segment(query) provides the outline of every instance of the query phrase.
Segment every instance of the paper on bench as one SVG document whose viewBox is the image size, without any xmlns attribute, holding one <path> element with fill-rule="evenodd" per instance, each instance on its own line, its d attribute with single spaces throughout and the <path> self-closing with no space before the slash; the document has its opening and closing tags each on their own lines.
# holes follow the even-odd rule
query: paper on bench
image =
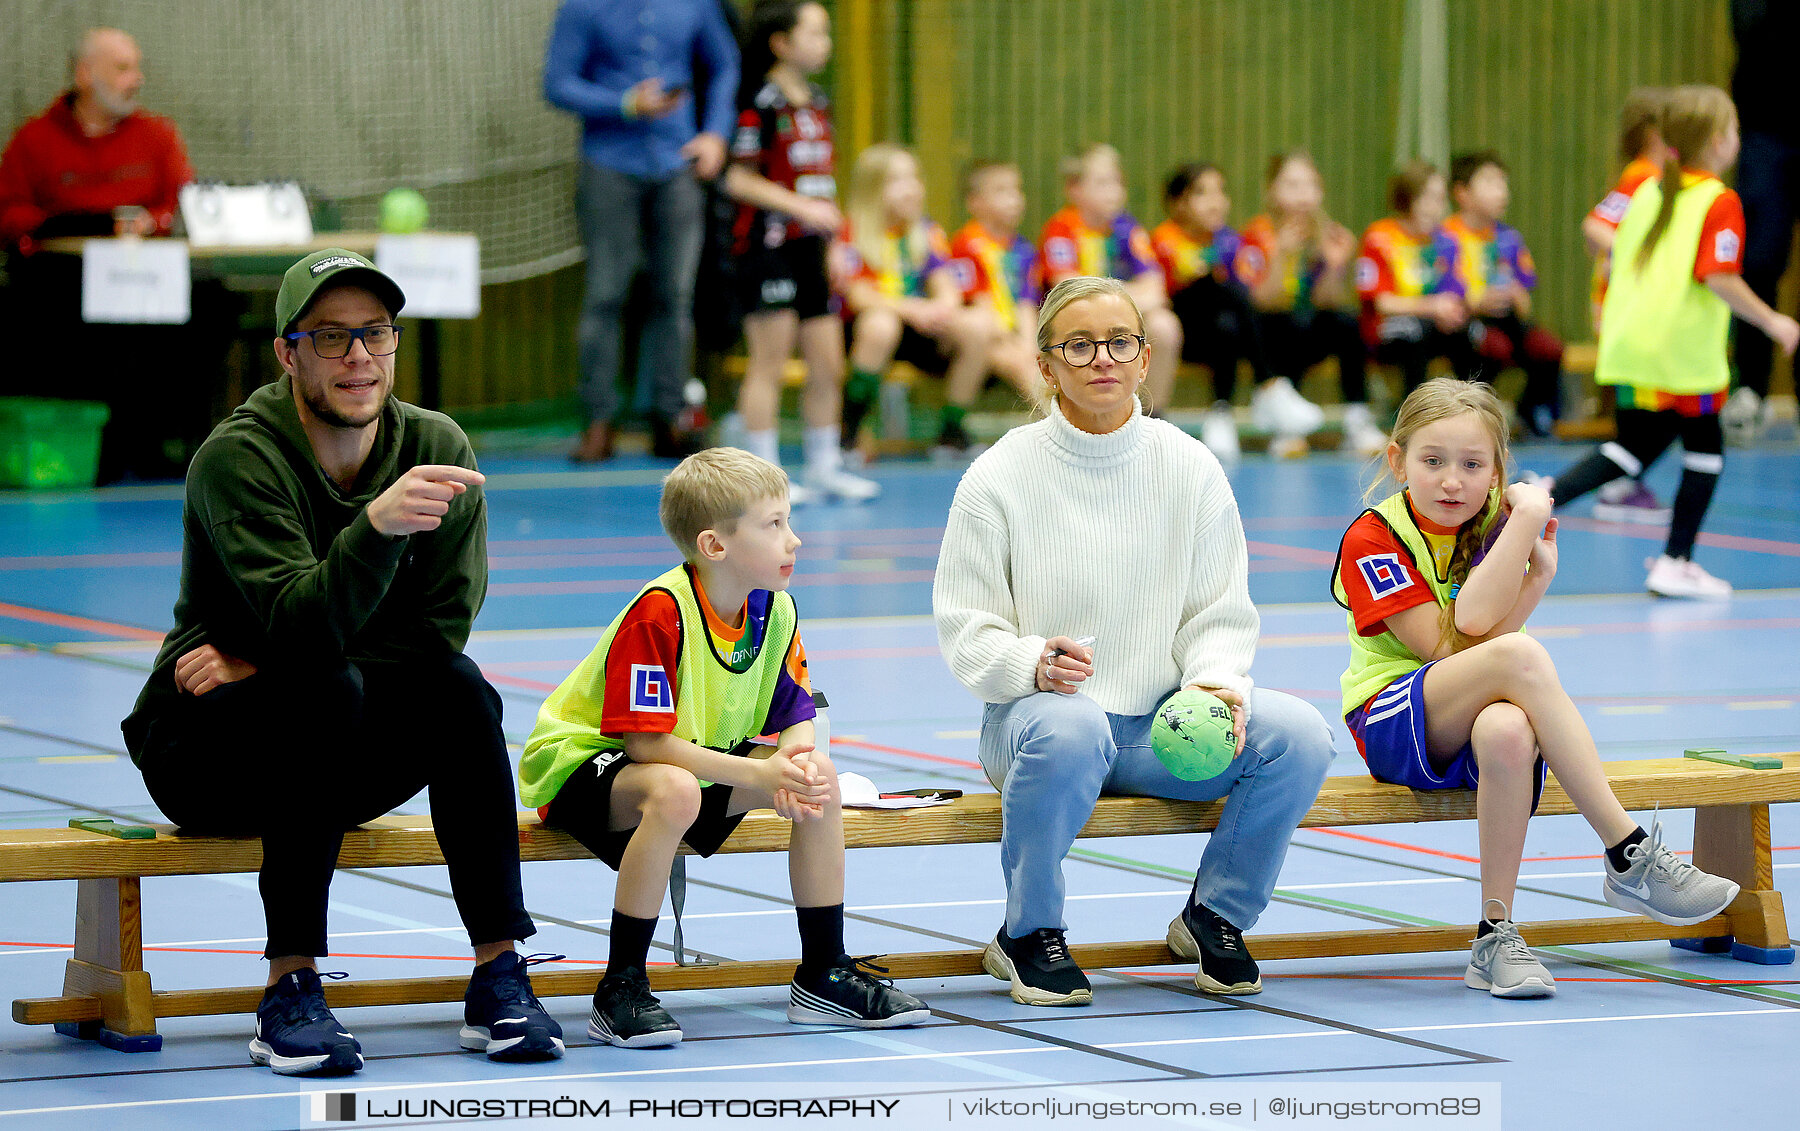
<svg viewBox="0 0 1800 1131">
<path fill-rule="evenodd" d="M 949 798 L 910 797 L 882 797 L 874 783 L 865 776 L 851 772 L 840 772 L 838 776 L 842 806 L 849 808 L 890 809 L 904 809 L 949 804 Z"/>
</svg>

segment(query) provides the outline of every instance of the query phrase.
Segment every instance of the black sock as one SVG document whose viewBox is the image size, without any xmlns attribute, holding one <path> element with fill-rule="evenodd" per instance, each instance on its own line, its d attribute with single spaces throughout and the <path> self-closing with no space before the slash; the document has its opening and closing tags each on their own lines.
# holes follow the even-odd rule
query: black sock
<svg viewBox="0 0 1800 1131">
<path fill-rule="evenodd" d="M 844 904 L 813 907 L 796 907 L 801 946 L 800 974 L 812 975 L 821 973 L 833 965 L 845 954 L 843 938 Z"/>
<path fill-rule="evenodd" d="M 614 908 L 611 920 L 609 958 L 605 976 L 610 978 L 614 972 L 633 968 L 642 969 L 646 964 L 648 951 L 658 920 L 654 917 L 645 919 L 630 916 Z"/>
<path fill-rule="evenodd" d="M 1719 473 L 1685 467 L 1673 505 L 1670 529 L 1664 553 L 1673 558 L 1691 558 L 1699 529 L 1708 509 L 1719 478 Z"/>
<path fill-rule="evenodd" d="M 1484 918 L 1479 922 L 1476 939 L 1479 939 L 1491 934 L 1503 920 L 1493 920 Z"/>
<path fill-rule="evenodd" d="M 1627 849 L 1647 839 L 1647 835 L 1641 826 L 1636 828 L 1621 841 L 1617 845 L 1607 848 L 1606 855 L 1614 870 L 1622 872 L 1628 868 L 1629 864 L 1625 854 Z"/>
<path fill-rule="evenodd" d="M 1551 493 L 1555 507 L 1560 507 L 1620 477 L 1630 474 L 1632 469 L 1623 467 L 1597 448 L 1582 460 L 1558 473 Z M 1641 464 L 1636 470 L 1641 474 L 1643 469 Z"/>
</svg>

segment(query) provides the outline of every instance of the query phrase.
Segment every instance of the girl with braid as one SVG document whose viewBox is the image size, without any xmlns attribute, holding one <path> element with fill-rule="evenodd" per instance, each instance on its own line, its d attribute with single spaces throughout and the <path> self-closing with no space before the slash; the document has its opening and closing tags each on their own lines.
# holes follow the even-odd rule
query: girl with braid
<svg viewBox="0 0 1800 1131">
<path fill-rule="evenodd" d="M 1659 821 L 1648 834 L 1629 817 L 1612 793 L 1592 738 L 1543 645 L 1520 631 L 1553 580 L 1557 566 L 1556 526 L 1549 493 L 1534 484 L 1505 484 L 1508 426 L 1490 385 L 1438 377 L 1424 383 L 1402 402 L 1385 454 L 1385 470 L 1400 489 L 1356 518 L 1343 538 L 1332 578 L 1333 596 L 1347 611 L 1351 658 L 1341 680 L 1345 721 L 1374 778 L 1419 790 L 1476 789 L 1483 909 L 1464 983 L 1502 998 L 1553 996 L 1555 981 L 1526 945 L 1510 916 L 1528 821 L 1542 792 L 1546 765 L 1606 847 L 1603 894 L 1609 904 L 1671 924 L 1693 924 L 1717 914 L 1738 895 L 1739 884 L 1702 872 L 1663 846 Z"/>
</svg>

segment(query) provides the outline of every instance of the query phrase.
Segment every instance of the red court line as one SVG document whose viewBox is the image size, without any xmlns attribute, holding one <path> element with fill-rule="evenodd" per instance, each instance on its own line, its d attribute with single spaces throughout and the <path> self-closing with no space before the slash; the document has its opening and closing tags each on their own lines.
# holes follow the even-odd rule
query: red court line
<svg viewBox="0 0 1800 1131">
<path fill-rule="evenodd" d="M 1701 532 L 1696 540 L 1703 545 L 1800 558 L 1800 543 L 1780 541 L 1714 533 Z M 1605 523 L 1589 518 L 1562 518 L 1558 524 L 1566 528 L 1585 532 L 1606 533 L 1640 540 L 1662 542 L 1668 538 L 1667 528 L 1632 524 Z"/>
<path fill-rule="evenodd" d="M 160 642 L 165 636 L 162 632 L 4 603 L 0 603 L 0 617 L 65 628 L 106 636 L 121 636 L 130 639 Z"/>
<path fill-rule="evenodd" d="M 976 770 L 983 769 L 979 763 L 933 754 L 868 742 L 860 739 L 842 738 L 833 736 L 830 743 L 835 746 L 848 746 L 904 756 L 916 759 Z"/>
<path fill-rule="evenodd" d="M 1475 864 L 1480 864 L 1479 857 L 1462 854 L 1326 827 L 1314 827 L 1310 831 L 1423 854 Z M 1586 861 L 1603 859 L 1603 853 L 1559 856 L 1528 856 L 1521 863 Z M 1771 851 L 1788 851 L 1800 849 L 1798 846 L 1772 846 Z M 1692 849 L 1676 850 L 1676 855 L 1692 855 Z M 1521 880 L 1531 878 L 1521 874 Z"/>
<path fill-rule="evenodd" d="M 558 685 L 541 681 L 506 675 L 494 671 L 484 665 L 481 669 L 486 679 L 493 683 L 528 690 L 540 691 L 547 694 L 555 691 Z"/>
<path fill-rule="evenodd" d="M 181 558 L 181 551 L 137 552 L 132 553 L 24 556 L 0 558 L 0 571 L 19 571 L 82 568 L 115 568 L 172 565 L 179 565 Z"/>
<path fill-rule="evenodd" d="M 643 580 L 635 579 L 600 579 L 560 582 L 523 582 L 491 584 L 488 589 L 489 595 L 542 596 L 590 594 L 614 592 L 635 592 L 643 587 Z M 833 586 L 859 586 L 910 583 L 930 583 L 934 577 L 933 570 L 917 570 L 903 571 L 888 570 L 884 571 L 860 571 L 820 574 L 795 573 L 792 584 L 798 587 Z"/>
<path fill-rule="evenodd" d="M 1251 554 L 1303 563 L 1318 566 L 1329 566 L 1335 563 L 1337 556 L 1335 552 L 1259 541 L 1247 541 L 1247 548 Z"/>
<path fill-rule="evenodd" d="M 619 550 L 637 548 L 660 548 L 673 554 L 673 548 L 666 537 L 657 535 L 592 538 L 517 540 L 490 540 L 488 544 L 491 550 L 526 553 L 560 551 L 570 552 Z M 799 530 L 803 539 L 826 545 L 837 543 L 862 544 L 879 540 L 902 540 L 928 538 L 941 541 L 945 527 L 840 530 Z"/>
</svg>

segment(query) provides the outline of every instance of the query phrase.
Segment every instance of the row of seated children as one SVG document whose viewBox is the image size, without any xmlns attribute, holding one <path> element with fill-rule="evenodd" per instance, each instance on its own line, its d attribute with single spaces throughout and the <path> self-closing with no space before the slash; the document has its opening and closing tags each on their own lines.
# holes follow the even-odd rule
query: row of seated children
<svg viewBox="0 0 1800 1131">
<path fill-rule="evenodd" d="M 1202 439 L 1225 459 L 1237 456 L 1237 431 L 1231 408 L 1240 360 L 1250 363 L 1256 386 L 1250 399 L 1252 424 L 1271 435 L 1276 455 L 1299 454 L 1325 417 L 1290 380 L 1328 356 L 1337 361 L 1348 442 L 1359 451 L 1378 451 L 1382 439 L 1368 406 L 1364 359 L 1370 355 L 1401 368 L 1409 390 L 1422 381 L 1431 357 L 1448 356 L 1460 375 L 1489 378 L 1515 361 L 1527 370 L 1520 416 L 1531 430 L 1546 433 L 1556 414 L 1562 344 L 1530 320 L 1535 268 L 1519 233 L 1501 221 L 1509 201 L 1505 165 L 1491 152 L 1458 157 L 1449 189 L 1435 169 L 1415 164 L 1394 178 L 1395 215 L 1372 226 L 1361 243 L 1325 211 L 1322 178 L 1309 154 L 1293 150 L 1270 160 L 1264 210 L 1239 233 L 1229 226 L 1230 201 L 1222 171 L 1206 163 L 1180 167 L 1166 185 L 1167 220 L 1149 233 L 1127 212 L 1122 162 L 1112 146 L 1093 146 L 1063 164 L 1066 205 L 1045 223 L 1035 250 L 1017 230 L 1025 205 L 1016 166 L 982 162 L 971 171 L 964 198 L 973 220 L 952 240 L 925 217 L 917 161 L 895 146 L 868 150 L 851 180 L 850 283 L 843 289 L 855 341 L 873 313 L 882 326 L 867 349 L 854 349 L 846 421 L 857 402 L 872 402 L 882 367 L 896 355 L 950 378 L 940 446 L 967 449 L 961 417 L 990 374 L 1006 379 L 1030 402 L 1037 386 L 1028 322 L 1018 316 L 1048 286 L 1077 273 L 1107 275 L 1128 283 L 1158 345 L 1145 386 L 1153 410 L 1170 402 L 1179 360 L 1210 368 L 1217 402 L 1202 424 Z M 951 316 L 958 280 L 966 309 L 985 312 L 976 327 Z M 1441 310 L 1425 335 L 1418 309 Z M 884 226 L 879 239 L 862 234 L 872 223 Z M 1445 218 L 1451 191 L 1459 211 Z M 1361 317 L 1344 309 L 1354 294 Z M 904 326 L 897 341 L 891 308 Z"/>
<path fill-rule="evenodd" d="M 1491 152 L 1459 157 L 1450 175 L 1459 214 L 1429 228 L 1430 264 L 1418 271 L 1357 261 L 1356 238 L 1324 210 L 1324 184 L 1314 159 L 1299 149 L 1272 158 L 1265 179 L 1265 209 L 1238 233 L 1231 229 L 1224 174 L 1211 165 L 1184 166 L 1168 181 L 1168 219 L 1153 236 L 1127 212 L 1124 166 L 1112 146 L 1093 145 L 1062 165 L 1066 205 L 1046 222 L 1035 248 L 1018 231 L 1026 206 L 1017 166 L 987 161 L 974 167 L 964 189 L 971 222 L 952 239 L 926 216 L 918 160 L 895 144 L 873 145 L 860 156 L 840 213 L 829 103 L 811 79 L 830 60 L 829 16 L 821 4 L 766 0 L 754 9 L 744 50 L 746 80 L 725 190 L 740 202 L 736 246 L 748 357 L 737 408 L 743 431 L 732 440 L 771 461 L 777 459 L 775 421 L 784 364 L 797 351 L 806 361 L 804 479 L 793 495 L 869 499 L 880 489 L 846 466 L 863 423 L 878 400 L 883 373 L 896 358 L 947 378 L 938 449 L 968 454 L 967 411 L 991 376 L 1009 383 L 1029 405 L 1040 387 L 1030 310 L 1044 289 L 1071 275 L 1107 275 L 1127 282 L 1156 343 L 1145 387 L 1153 413 L 1169 405 L 1182 358 L 1211 367 L 1217 403 L 1203 425 L 1203 438 L 1223 459 L 1237 456 L 1237 430 L 1229 407 L 1239 358 L 1249 361 L 1256 379 L 1250 416 L 1278 454 L 1300 454 L 1324 415 L 1290 380 L 1327 356 L 1337 360 L 1347 440 L 1356 450 L 1377 451 L 1383 440 L 1366 402 L 1365 358 L 1370 350 L 1414 358 L 1425 347 L 1384 340 L 1381 328 L 1406 314 L 1375 311 L 1410 288 L 1455 291 L 1465 305 L 1458 372 L 1487 378 L 1516 360 L 1528 369 L 1520 416 L 1533 431 L 1546 431 L 1556 412 L 1561 343 L 1529 322 L 1535 273 L 1519 233 L 1501 222 L 1508 200 L 1506 166 Z M 1422 373 L 1406 367 L 1410 389 Z M 1352 315 L 1353 288 L 1364 310 Z"/>
</svg>

